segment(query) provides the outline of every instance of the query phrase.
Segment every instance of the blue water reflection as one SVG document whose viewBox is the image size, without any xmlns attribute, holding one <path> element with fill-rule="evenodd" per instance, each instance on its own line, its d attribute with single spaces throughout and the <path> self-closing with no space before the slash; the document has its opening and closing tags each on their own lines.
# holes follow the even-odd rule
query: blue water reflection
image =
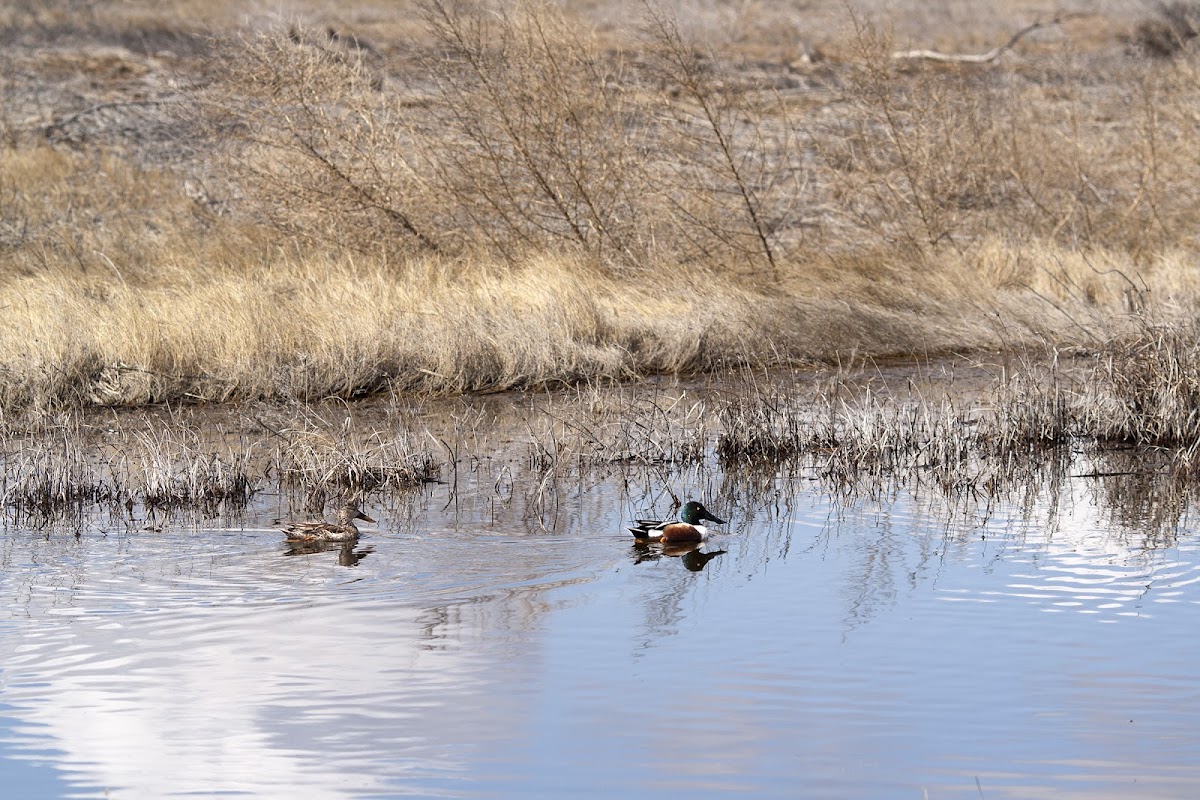
<svg viewBox="0 0 1200 800">
<path fill-rule="evenodd" d="M 401 505 L 369 508 L 380 523 L 352 550 L 292 554 L 265 525 L 278 511 L 264 505 L 238 526 L 39 535 L 13 530 L 4 535 L 0 584 L 10 616 L 0 627 L 3 779 L 27 797 L 165 797 L 180 794 L 334 798 L 420 796 L 711 796 L 745 792 L 764 797 L 1180 797 L 1200 790 L 1198 647 L 1191 629 L 1200 595 L 1200 545 L 1183 518 L 1164 538 L 1161 526 L 1139 530 L 1113 514 L 1082 479 L 1031 502 L 971 509 L 923 492 L 894 491 L 882 499 L 835 499 L 811 485 L 779 484 L 767 501 L 729 490 L 718 511 L 732 522 L 707 548 L 727 551 L 694 570 L 682 557 L 635 549 L 622 525 L 648 503 L 615 478 L 561 490 L 550 517 L 466 495 L 451 505 L 440 486 Z"/>
</svg>

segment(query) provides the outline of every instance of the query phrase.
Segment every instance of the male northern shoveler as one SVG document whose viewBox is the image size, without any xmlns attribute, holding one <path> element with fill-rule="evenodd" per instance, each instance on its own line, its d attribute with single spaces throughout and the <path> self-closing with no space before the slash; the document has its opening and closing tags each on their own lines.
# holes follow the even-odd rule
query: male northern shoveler
<svg viewBox="0 0 1200 800">
<path fill-rule="evenodd" d="M 636 520 L 636 526 L 628 528 L 638 541 L 658 541 L 664 544 L 678 544 L 704 541 L 707 537 L 707 528 L 699 523 L 703 520 L 708 520 L 718 524 L 725 524 L 725 521 L 715 516 L 697 501 L 689 501 L 682 509 L 678 521 Z"/>
<path fill-rule="evenodd" d="M 377 521 L 364 514 L 354 503 L 347 503 L 337 511 L 337 523 L 331 523 L 322 521 L 295 523 L 291 523 L 282 528 L 288 542 L 337 542 L 353 541 L 358 538 L 359 532 L 353 520 L 360 519 L 373 524 Z"/>
</svg>

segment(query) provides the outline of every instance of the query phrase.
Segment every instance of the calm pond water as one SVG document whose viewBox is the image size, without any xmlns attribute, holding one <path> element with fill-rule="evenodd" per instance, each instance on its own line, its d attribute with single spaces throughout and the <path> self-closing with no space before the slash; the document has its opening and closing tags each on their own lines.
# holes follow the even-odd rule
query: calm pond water
<svg viewBox="0 0 1200 800">
<path fill-rule="evenodd" d="M 0 580 L 7 612 L 0 628 L 0 780 L 11 798 L 110 797 L 384 798 L 406 796 L 552 797 L 556 796 L 866 798 L 1179 798 L 1200 793 L 1200 544 L 1189 512 L 1164 515 L 1123 505 L 1095 479 L 1068 478 L 1003 504 L 952 504 L 932 490 L 890 492 L 883 498 L 838 499 L 808 480 L 770 479 L 749 490 L 734 475 L 598 476 L 525 497 L 482 468 L 459 484 L 365 504 L 378 521 L 351 550 L 291 554 L 269 524 L 288 509 L 267 496 L 242 517 L 194 525 L 180 518 L 156 532 L 96 517 L 82 533 L 9 530 L 3 535 Z M 679 558 L 636 549 L 622 526 L 638 512 L 669 510 L 664 488 L 706 499 L 729 523 L 705 549 L 720 556 Z"/>
</svg>

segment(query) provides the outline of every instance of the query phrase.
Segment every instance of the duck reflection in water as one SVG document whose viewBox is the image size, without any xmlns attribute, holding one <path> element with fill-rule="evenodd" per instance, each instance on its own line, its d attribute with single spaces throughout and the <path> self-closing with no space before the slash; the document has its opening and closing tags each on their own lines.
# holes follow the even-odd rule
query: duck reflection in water
<svg viewBox="0 0 1200 800">
<path fill-rule="evenodd" d="M 709 551 L 702 550 L 699 543 L 691 543 L 672 545 L 659 545 L 646 541 L 636 541 L 633 546 L 634 563 L 657 560 L 665 556 L 670 557 L 679 557 L 687 570 L 695 572 L 703 570 L 707 563 L 714 558 L 727 552 L 723 550 Z"/>
<path fill-rule="evenodd" d="M 353 567 L 373 552 L 373 547 L 356 548 L 357 542 L 317 541 L 286 541 L 285 557 L 316 554 L 325 552 L 336 551 L 339 565 L 347 567 Z"/>
</svg>

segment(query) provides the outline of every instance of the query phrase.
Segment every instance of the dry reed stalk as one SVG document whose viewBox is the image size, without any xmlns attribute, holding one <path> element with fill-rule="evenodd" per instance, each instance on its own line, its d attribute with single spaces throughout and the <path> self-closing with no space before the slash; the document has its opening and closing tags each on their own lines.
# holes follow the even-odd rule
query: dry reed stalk
<svg viewBox="0 0 1200 800">
<path fill-rule="evenodd" d="M 147 508 L 212 508 L 222 503 L 243 507 L 256 492 L 258 483 L 250 474 L 250 466 L 254 458 L 253 447 L 226 447 L 222 453 L 215 447 L 203 445 L 194 430 L 173 426 L 134 432 L 134 436 L 141 449 L 125 456 L 131 473 L 127 482 L 129 494 L 139 498 Z"/>
<path fill-rule="evenodd" d="M 728 468 L 770 464 L 786 469 L 804 464 L 838 489 L 879 484 L 907 475 L 936 484 L 948 493 L 993 491 L 1040 467 L 1048 454 L 1061 451 L 1077 430 L 1072 391 L 1060 374 L 1052 370 L 1037 381 L 1023 376 L 1000 380 L 983 400 L 973 400 L 950 385 L 941 387 L 934 398 L 912 388 L 899 393 L 866 385 L 851 372 L 842 371 L 813 394 L 792 383 L 751 383 L 721 409 L 717 453 Z"/>
<path fill-rule="evenodd" d="M 1200 439 L 1200 323 L 1193 321 L 1189 324 L 1171 326 L 1145 325 L 1137 336 L 1113 342 L 1101 355 L 1092 396 L 1087 407 L 1087 426 L 1098 438 L 1127 443 L 1183 449 L 1184 454 L 1194 452 Z"/>
<path fill-rule="evenodd" d="M 538 409 L 541 431 L 532 431 L 530 463 L 542 472 L 560 464 L 576 464 L 582 467 L 621 465 L 645 467 L 671 467 L 699 463 L 707 457 L 706 403 L 683 392 L 649 392 L 591 388 L 582 389 L 558 402 L 548 396 L 548 404 Z"/>
<path fill-rule="evenodd" d="M 302 490 L 323 502 L 327 496 L 339 493 L 360 493 L 381 490 L 405 490 L 439 478 L 441 464 L 432 452 L 416 443 L 417 434 L 406 426 L 394 431 L 377 430 L 364 434 L 356 430 L 347 416 L 340 426 L 323 419 L 315 410 L 311 410 L 292 427 L 277 432 L 281 439 L 272 458 L 274 469 L 283 485 Z"/>
<path fill-rule="evenodd" d="M 48 520 L 80 513 L 84 509 L 95 504 L 116 503 L 127 498 L 124 488 L 105 472 L 80 441 L 77 428 L 72 426 L 51 435 L 32 435 L 9 437 L 4 440 L 3 471 L 0 486 L 0 505 L 14 510 L 18 519 Z"/>
</svg>

